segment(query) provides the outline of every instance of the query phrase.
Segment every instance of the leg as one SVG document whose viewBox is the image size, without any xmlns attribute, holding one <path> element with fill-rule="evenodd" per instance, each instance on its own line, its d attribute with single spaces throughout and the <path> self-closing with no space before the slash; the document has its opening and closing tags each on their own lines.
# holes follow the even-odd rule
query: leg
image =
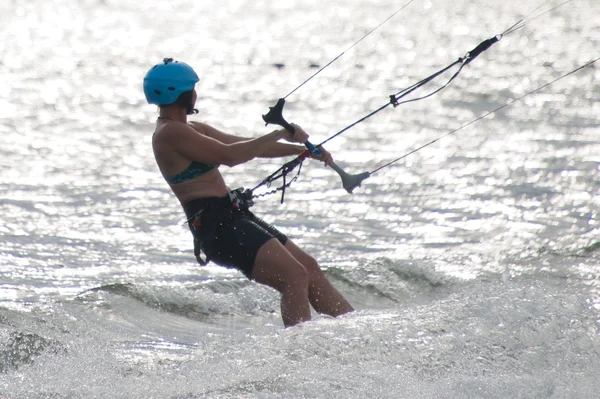
<svg viewBox="0 0 600 399">
<path fill-rule="evenodd" d="M 335 317 L 353 311 L 352 307 L 347 301 L 331 284 L 327 279 L 314 258 L 309 255 L 288 239 L 285 245 L 285 247 L 298 262 L 300 262 L 308 273 L 309 283 L 308 292 L 310 303 L 317 312 L 329 315 Z"/>
<path fill-rule="evenodd" d="M 281 308 L 283 323 L 287 327 L 297 324 L 304 321 L 310 320 L 311 314 L 308 297 L 309 285 L 308 275 L 307 271 L 301 263 L 293 257 L 290 253 L 276 238 L 272 238 L 261 246 L 256 257 L 252 273 L 252 278 L 259 283 L 264 284 L 276 289 L 282 294 L 281 304 Z"/>
</svg>

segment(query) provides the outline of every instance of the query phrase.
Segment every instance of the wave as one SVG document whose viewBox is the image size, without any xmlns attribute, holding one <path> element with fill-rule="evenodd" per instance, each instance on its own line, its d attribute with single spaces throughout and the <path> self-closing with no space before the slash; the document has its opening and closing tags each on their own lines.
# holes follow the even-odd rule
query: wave
<svg viewBox="0 0 600 399">
<path fill-rule="evenodd" d="M 600 241 L 593 241 L 587 245 L 579 243 L 572 244 L 554 243 L 541 246 L 537 251 L 536 256 L 541 256 L 547 254 L 560 257 L 571 258 L 583 258 L 594 259 L 600 255 Z"/>
<path fill-rule="evenodd" d="M 590 254 L 598 252 L 600 252 L 600 241 L 594 243 L 582 248 L 582 252 L 586 254 Z"/>
<path fill-rule="evenodd" d="M 235 279 L 209 280 L 199 285 L 187 287 L 137 285 L 130 283 L 118 283 L 105 285 L 85 291 L 78 295 L 78 300 L 85 301 L 100 302 L 102 306 L 110 307 L 110 298 L 106 298 L 102 293 L 116 295 L 132 299 L 150 308 L 198 321 L 207 321 L 218 316 L 231 316 L 253 314 L 261 312 L 275 313 L 280 305 L 275 291 L 261 286 L 260 288 L 245 279 Z"/>
<path fill-rule="evenodd" d="M 383 257 L 379 257 L 363 266 L 351 268 L 330 267 L 325 270 L 326 275 L 330 278 L 335 285 L 343 286 L 342 291 L 353 297 L 354 301 L 366 307 L 380 308 L 399 303 L 413 302 L 418 303 L 429 301 L 434 297 L 451 291 L 460 281 L 436 270 L 434 266 L 426 263 L 402 260 L 394 260 Z"/>
<path fill-rule="evenodd" d="M 83 292 L 78 295 L 78 300 L 92 302 L 94 306 L 111 307 L 111 296 L 118 296 L 134 300 L 152 309 L 184 317 L 195 321 L 206 322 L 222 316 L 278 315 L 280 304 L 280 294 L 273 289 L 241 278 L 222 278 L 207 280 L 192 286 L 184 286 L 162 285 L 158 286 L 127 283 L 118 283 L 103 285 Z M 358 308 L 380 308 L 406 302 L 424 303 L 450 290 L 458 281 L 436 270 L 433 265 L 410 261 L 399 261 L 381 257 L 374 260 L 361 267 L 350 268 L 344 267 L 334 267 L 324 268 L 324 272 L 336 287 Z"/>
<path fill-rule="evenodd" d="M 0 346 L 0 372 L 5 373 L 11 370 L 16 370 L 21 366 L 27 364 L 32 364 L 35 358 L 46 352 L 57 354 L 65 351 L 65 347 L 57 341 L 45 338 L 37 334 L 33 333 L 18 331 L 9 332 L 8 341 Z"/>
</svg>

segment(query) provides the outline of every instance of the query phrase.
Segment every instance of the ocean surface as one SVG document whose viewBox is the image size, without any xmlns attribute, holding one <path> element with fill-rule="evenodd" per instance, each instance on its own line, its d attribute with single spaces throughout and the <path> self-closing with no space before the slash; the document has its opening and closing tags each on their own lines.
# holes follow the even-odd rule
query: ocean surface
<svg viewBox="0 0 600 399">
<path fill-rule="evenodd" d="M 265 1 L 3 0 L 0 6 L 0 399 L 133 398 L 598 398 L 600 385 L 600 64 L 596 63 L 455 133 L 447 134 L 600 56 L 599 0 L 574 0 L 546 13 L 563 1 L 504 0 L 416 0 L 354 47 L 350 46 L 409 1 L 385 0 Z M 140 84 L 147 70 L 166 56 L 188 62 L 200 73 L 198 115 L 192 118 L 229 132 L 254 138 L 269 131 L 260 115 L 329 61 L 347 49 L 343 56 L 287 99 L 284 117 L 304 127 L 315 144 L 389 101 L 387 97 L 450 64 L 484 40 L 501 33 L 529 14 L 527 26 L 507 35 L 467 66 L 450 86 L 428 99 L 388 108 L 326 144 L 339 165 L 351 173 L 370 171 L 444 135 L 440 140 L 373 174 L 352 195 L 343 190 L 338 174 L 314 161 L 306 161 L 281 205 L 279 194 L 257 198 L 253 211 L 282 230 L 319 261 L 332 283 L 352 302 L 357 311 L 337 319 L 316 315 L 310 322 L 285 330 L 281 322 L 278 292 L 245 279 L 241 273 L 212 265 L 201 267 L 195 261 L 183 213 L 155 165 L 150 143 L 157 109 L 146 104 Z M 244 166 L 220 169 L 230 187 L 253 187 L 289 159 L 258 159 Z M 414 94 L 426 95 L 448 81 L 454 69 Z"/>
</svg>

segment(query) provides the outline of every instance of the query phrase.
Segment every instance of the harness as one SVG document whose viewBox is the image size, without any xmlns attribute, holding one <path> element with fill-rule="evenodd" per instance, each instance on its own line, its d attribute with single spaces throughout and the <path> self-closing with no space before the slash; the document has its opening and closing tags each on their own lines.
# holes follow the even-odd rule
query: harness
<svg viewBox="0 0 600 399">
<path fill-rule="evenodd" d="M 211 259 L 211 251 L 218 227 L 227 224 L 236 218 L 244 217 L 248 214 L 250 206 L 254 205 L 252 198 L 252 191 L 241 188 L 230 191 L 227 196 L 221 197 L 204 198 L 191 201 L 183 208 L 188 216 L 187 222 L 194 238 L 194 254 L 199 264 L 203 266 L 209 263 Z"/>
</svg>

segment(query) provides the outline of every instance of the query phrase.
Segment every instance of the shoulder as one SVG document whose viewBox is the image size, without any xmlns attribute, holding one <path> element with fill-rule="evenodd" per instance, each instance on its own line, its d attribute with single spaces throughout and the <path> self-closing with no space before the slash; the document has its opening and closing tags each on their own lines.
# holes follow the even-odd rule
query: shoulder
<svg viewBox="0 0 600 399">
<path fill-rule="evenodd" d="M 201 133 L 211 127 L 208 124 L 200 122 L 195 121 L 191 121 L 187 124 L 197 131 L 201 132 Z"/>
<path fill-rule="evenodd" d="M 170 122 L 158 127 L 155 132 L 154 137 L 154 141 L 165 142 L 179 140 L 184 137 L 197 134 L 194 128 L 188 124 L 177 122 Z"/>
<path fill-rule="evenodd" d="M 189 125 L 197 132 L 206 136 L 214 138 L 215 134 L 216 133 L 220 133 L 217 129 L 207 124 L 202 122 L 192 121 L 193 122 L 189 122 Z"/>
<path fill-rule="evenodd" d="M 245 140 L 245 138 L 227 133 L 224 132 L 208 124 L 200 122 L 190 122 L 191 126 L 199 133 L 205 136 L 225 144 L 230 144 Z"/>
</svg>

